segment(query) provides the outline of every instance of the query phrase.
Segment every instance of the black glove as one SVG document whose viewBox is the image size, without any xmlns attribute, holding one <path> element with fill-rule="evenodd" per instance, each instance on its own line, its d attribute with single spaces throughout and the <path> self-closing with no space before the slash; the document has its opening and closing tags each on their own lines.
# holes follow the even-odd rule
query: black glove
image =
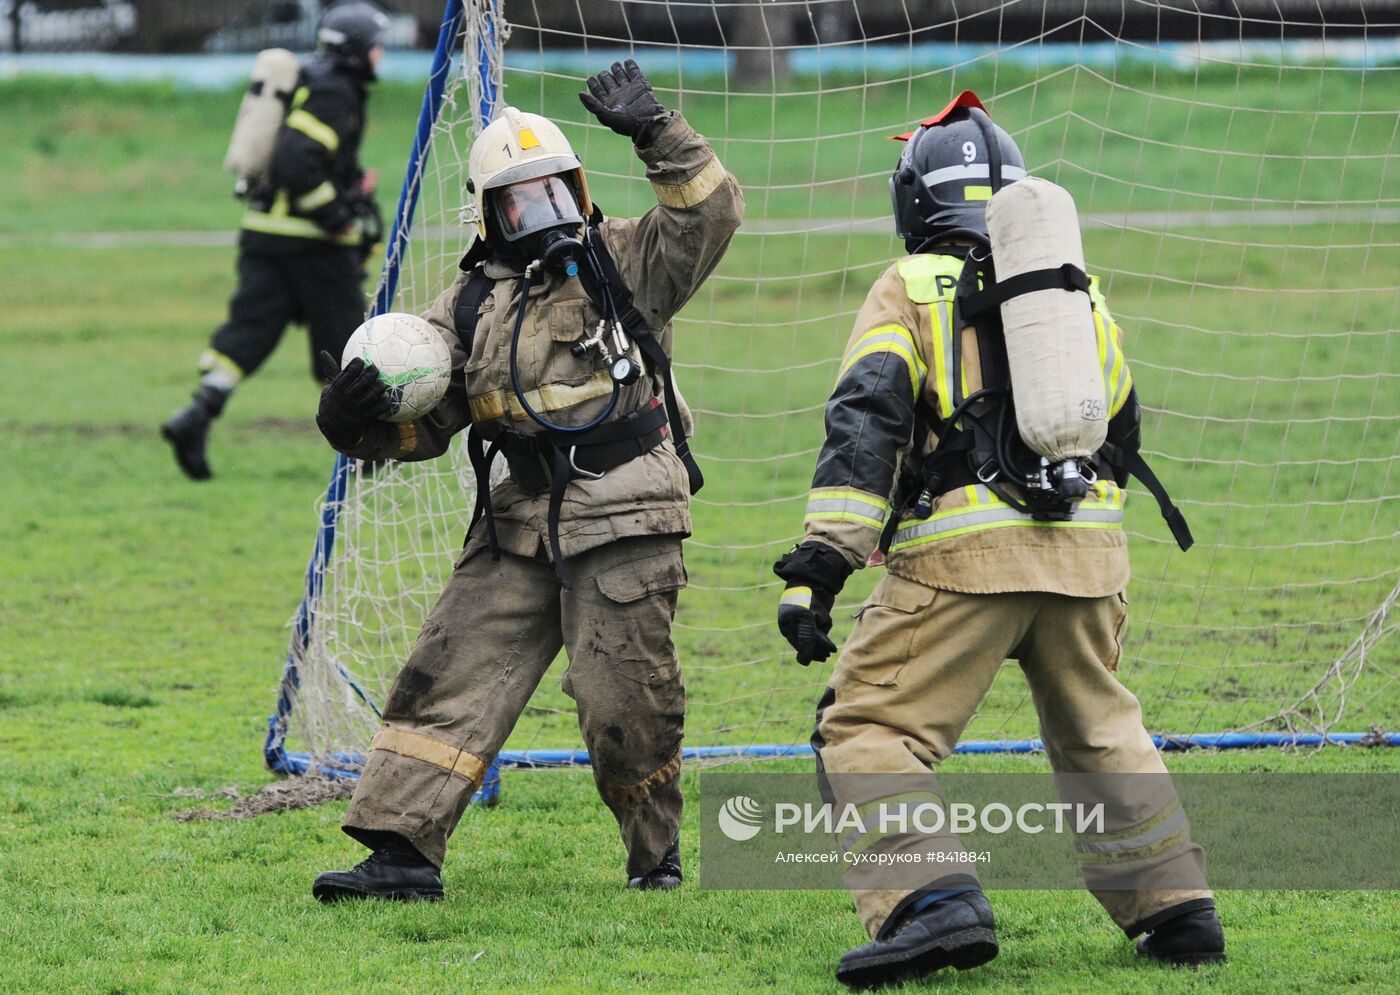
<svg viewBox="0 0 1400 995">
<path fill-rule="evenodd" d="M 360 250 L 364 258 L 368 258 L 376 246 L 384 240 L 385 230 L 383 216 L 377 203 L 372 196 L 364 195 L 353 200 L 351 206 L 355 216 L 360 221 L 361 241 Z"/>
<path fill-rule="evenodd" d="M 386 420 L 393 409 L 387 386 L 380 378 L 377 367 L 358 358 L 353 359 L 341 370 L 332 355 L 322 349 L 320 356 L 321 367 L 326 383 L 322 391 L 316 421 L 323 435 L 332 446 L 342 452 L 355 447 L 375 424 Z"/>
<path fill-rule="evenodd" d="M 806 667 L 812 660 L 825 661 L 837 648 L 828 635 L 832 625 L 831 612 L 835 598 L 852 572 L 852 568 L 838 551 L 820 542 L 806 541 L 797 546 L 774 565 L 774 572 L 788 583 L 778 608 L 778 626 L 783 636 L 797 652 L 796 661 Z"/>
<path fill-rule="evenodd" d="M 355 220 L 356 215 L 352 203 L 342 196 L 309 213 L 308 217 L 320 228 L 329 235 L 338 236 L 347 231 Z"/>
<path fill-rule="evenodd" d="M 617 133 L 629 137 L 638 146 L 649 145 L 665 122 L 665 108 L 657 101 L 651 85 L 634 60 L 629 59 L 624 63 L 614 63 L 611 68 L 587 79 L 588 92 L 579 94 L 581 102 L 602 123 Z"/>
</svg>

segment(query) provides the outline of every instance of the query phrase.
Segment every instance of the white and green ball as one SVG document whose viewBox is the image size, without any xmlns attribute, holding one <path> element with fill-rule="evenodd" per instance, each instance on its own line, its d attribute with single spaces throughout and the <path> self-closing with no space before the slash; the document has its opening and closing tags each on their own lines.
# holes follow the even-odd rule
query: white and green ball
<svg viewBox="0 0 1400 995">
<path fill-rule="evenodd" d="M 380 378 L 388 387 L 393 409 L 387 420 L 394 422 L 405 422 L 419 418 L 434 408 L 445 395 L 451 376 L 452 358 L 450 349 L 438 331 L 425 319 L 411 314 L 390 312 L 370 318 L 357 328 L 348 341 L 342 355 L 342 367 L 357 358 L 378 368 Z"/>
</svg>

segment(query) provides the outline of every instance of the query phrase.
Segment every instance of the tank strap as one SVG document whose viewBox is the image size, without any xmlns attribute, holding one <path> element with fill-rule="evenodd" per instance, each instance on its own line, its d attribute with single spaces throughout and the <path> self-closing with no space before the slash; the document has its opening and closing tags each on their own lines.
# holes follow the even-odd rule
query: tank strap
<svg viewBox="0 0 1400 995">
<path fill-rule="evenodd" d="M 1088 275 L 1081 269 L 1070 263 L 1064 263 L 1060 267 L 1030 271 L 992 283 L 983 289 L 968 293 L 963 303 L 964 317 L 974 318 L 1015 297 L 1040 290 L 1055 289 L 1088 293 L 1090 285 Z"/>
</svg>

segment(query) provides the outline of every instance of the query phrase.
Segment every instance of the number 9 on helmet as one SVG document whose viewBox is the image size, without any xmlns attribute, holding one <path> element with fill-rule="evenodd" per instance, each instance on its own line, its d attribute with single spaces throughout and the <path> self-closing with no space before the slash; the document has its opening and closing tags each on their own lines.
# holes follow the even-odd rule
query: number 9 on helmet
<svg viewBox="0 0 1400 995">
<path fill-rule="evenodd" d="M 890 137 L 905 144 L 890 184 L 896 231 L 910 253 L 921 251 L 925 243 L 972 233 L 987 237 L 986 206 L 997 190 L 1027 176 L 1022 154 L 1008 133 L 992 122 L 975 93 L 966 90 L 934 116 L 923 121 L 915 131 Z"/>
<path fill-rule="evenodd" d="M 427 320 L 412 314 L 391 312 L 372 317 L 358 327 L 347 342 L 341 358 L 342 368 L 356 357 L 378 368 L 380 379 L 387 385 L 392 407 L 388 422 L 405 422 L 419 418 L 431 411 L 444 397 L 451 377 L 452 367 L 451 351 L 444 339 Z"/>
</svg>

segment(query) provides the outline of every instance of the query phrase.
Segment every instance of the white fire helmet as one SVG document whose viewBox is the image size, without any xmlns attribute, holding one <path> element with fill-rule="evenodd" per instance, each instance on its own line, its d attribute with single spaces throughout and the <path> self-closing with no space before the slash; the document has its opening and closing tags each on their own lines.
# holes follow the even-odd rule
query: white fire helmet
<svg viewBox="0 0 1400 995">
<path fill-rule="evenodd" d="M 488 218 L 496 220 L 496 230 L 511 241 L 539 230 L 574 221 L 581 225 L 593 211 L 581 162 L 559 127 L 543 116 L 504 106 L 473 143 L 468 157 L 468 190 L 472 197 L 478 234 L 486 239 Z M 507 196 L 504 187 L 515 187 Z"/>
</svg>

